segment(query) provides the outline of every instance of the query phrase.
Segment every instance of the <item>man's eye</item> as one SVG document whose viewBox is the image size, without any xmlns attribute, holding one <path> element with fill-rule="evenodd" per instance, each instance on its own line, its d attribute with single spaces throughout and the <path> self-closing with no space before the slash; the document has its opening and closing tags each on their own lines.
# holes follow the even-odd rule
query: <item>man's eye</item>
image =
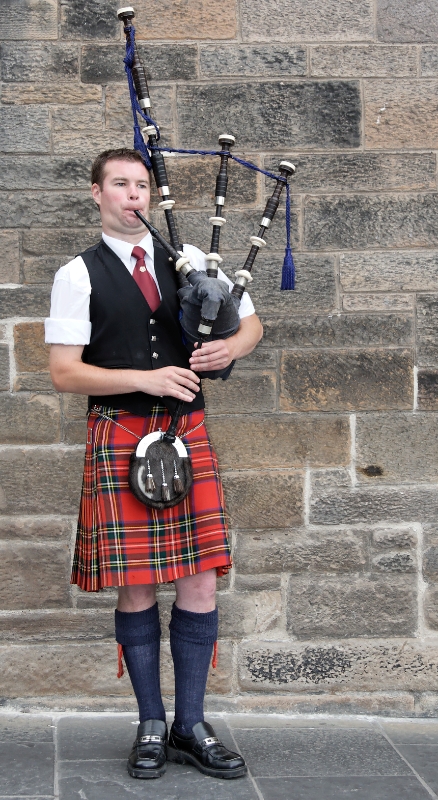
<svg viewBox="0 0 438 800">
<path fill-rule="evenodd" d="M 148 187 L 148 185 L 146 184 L 138 184 L 138 187 L 142 189 L 147 189 Z"/>
</svg>

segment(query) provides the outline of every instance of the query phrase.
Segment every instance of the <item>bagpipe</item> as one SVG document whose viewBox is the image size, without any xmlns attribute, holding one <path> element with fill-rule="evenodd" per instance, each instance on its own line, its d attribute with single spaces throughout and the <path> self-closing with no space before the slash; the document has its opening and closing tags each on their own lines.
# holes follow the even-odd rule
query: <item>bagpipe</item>
<svg viewBox="0 0 438 800">
<path fill-rule="evenodd" d="M 159 127 L 152 117 L 151 102 L 145 68 L 139 55 L 135 39 L 135 29 L 132 23 L 136 13 L 132 7 L 118 9 L 117 16 L 123 23 L 126 40 L 125 70 L 127 75 L 134 123 L 134 148 L 142 154 L 146 167 L 152 171 L 160 199 L 158 206 L 164 213 L 168 231 L 168 239 L 138 211 L 134 212 L 172 260 L 179 277 L 179 296 L 183 339 L 190 352 L 197 346 L 212 339 L 225 339 L 235 334 L 239 327 L 239 305 L 246 286 L 253 281 L 251 273 L 257 254 L 266 244 L 264 236 L 277 211 L 283 189 L 286 188 L 286 229 L 287 239 L 281 289 L 294 289 L 294 267 L 290 244 L 290 196 L 288 180 L 295 172 L 295 166 L 287 161 L 280 161 L 278 176 L 236 156 L 231 151 L 236 139 L 230 134 L 221 134 L 218 139 L 221 149 L 216 151 L 198 150 L 183 150 L 159 145 L 160 135 Z M 184 252 L 173 211 L 175 202 L 170 193 L 163 152 L 170 152 L 219 157 L 220 161 L 215 190 L 215 214 L 209 220 L 213 227 L 209 252 L 206 256 L 207 267 L 205 272 L 194 269 Z M 191 463 L 186 447 L 176 433 L 179 420 L 184 410 L 185 402 L 179 401 L 167 430 L 152 433 L 142 439 L 131 457 L 129 479 L 131 489 L 140 501 L 152 507 L 163 508 L 176 505 L 188 494 L 192 481 Z M 219 251 L 221 229 L 227 221 L 223 215 L 227 192 L 229 158 L 243 166 L 260 172 L 276 182 L 273 192 L 267 201 L 257 235 L 250 236 L 251 247 L 242 269 L 237 270 L 235 283 L 230 293 L 228 284 L 218 278 L 218 268 L 222 260 Z M 199 373 L 200 378 L 227 380 L 233 367 L 233 362 L 226 369 Z M 139 117 L 147 124 L 140 130 Z"/>
</svg>

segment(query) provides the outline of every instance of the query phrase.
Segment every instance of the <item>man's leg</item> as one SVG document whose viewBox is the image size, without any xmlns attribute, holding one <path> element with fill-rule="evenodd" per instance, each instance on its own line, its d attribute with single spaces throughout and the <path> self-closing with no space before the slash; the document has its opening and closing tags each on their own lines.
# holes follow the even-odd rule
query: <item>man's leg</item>
<svg viewBox="0 0 438 800">
<path fill-rule="evenodd" d="M 124 658 L 139 707 L 140 724 L 131 754 L 128 761 L 128 770 L 133 777 L 146 778 L 155 778 L 163 774 L 165 770 L 167 733 L 165 712 L 161 696 L 159 667 L 160 639 L 161 633 L 155 585 L 140 585 L 136 586 L 119 587 L 118 607 L 115 613 L 117 643 L 122 645 Z"/>
<path fill-rule="evenodd" d="M 238 777 L 246 773 L 246 767 L 242 757 L 224 747 L 217 738 L 212 727 L 204 722 L 203 705 L 207 679 L 214 643 L 217 639 L 218 617 L 215 599 L 216 583 L 216 570 L 211 570 L 176 580 L 176 602 L 173 607 L 170 625 L 170 642 L 175 674 L 175 719 L 169 738 L 168 756 L 170 760 L 181 762 L 187 761 L 195 765 L 200 771 L 213 777 L 230 778 Z"/>
</svg>

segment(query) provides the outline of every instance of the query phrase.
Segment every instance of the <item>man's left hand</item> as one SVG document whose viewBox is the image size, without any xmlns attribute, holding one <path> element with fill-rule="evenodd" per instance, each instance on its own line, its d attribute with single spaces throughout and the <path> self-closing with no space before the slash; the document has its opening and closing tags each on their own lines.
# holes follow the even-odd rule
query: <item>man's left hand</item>
<svg viewBox="0 0 438 800">
<path fill-rule="evenodd" d="M 197 342 L 195 348 L 190 358 L 190 366 L 193 371 L 198 372 L 203 372 L 224 369 L 235 359 L 232 339 L 225 340 L 219 339 L 212 341 L 203 343 L 201 347 L 197 350 Z"/>
</svg>

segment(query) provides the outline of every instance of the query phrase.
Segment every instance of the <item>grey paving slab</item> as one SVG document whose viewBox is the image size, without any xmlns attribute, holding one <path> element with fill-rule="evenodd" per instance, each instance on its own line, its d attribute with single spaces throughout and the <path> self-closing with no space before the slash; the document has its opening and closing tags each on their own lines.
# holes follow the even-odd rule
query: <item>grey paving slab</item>
<svg viewBox="0 0 438 800">
<path fill-rule="evenodd" d="M 55 724 L 50 717 L 36 717 L 28 715 L 16 715 L 0 716 L 0 742 L 32 742 L 37 743 L 53 741 L 53 733 L 55 728 Z"/>
<path fill-rule="evenodd" d="M 187 765 L 168 764 L 167 770 L 164 776 L 155 780 L 139 780 L 130 777 L 126 770 L 126 761 L 93 762 L 89 761 L 71 762 L 61 762 L 59 774 L 59 800 L 77 800 L 82 797 L 88 800 L 132 800 L 136 797 L 149 798 L 156 800 L 231 800 L 257 800 L 257 794 L 249 777 L 229 781 L 219 780 L 201 775 L 194 767 Z"/>
<path fill-rule="evenodd" d="M 130 717 L 110 717 L 102 716 L 90 717 L 68 716 L 59 720 L 57 730 L 58 760 L 105 759 L 121 759 L 128 756 L 136 734 L 138 718 L 135 714 Z"/>
<path fill-rule="evenodd" d="M 412 721 L 382 722 L 382 726 L 385 732 L 395 744 L 434 744 L 438 745 L 438 720 L 422 721 Z"/>
<path fill-rule="evenodd" d="M 435 793 L 438 792 L 438 745 L 419 744 L 421 745 L 397 745 L 398 750 L 402 753 L 409 763 Z"/>
<path fill-rule="evenodd" d="M 411 775 L 411 770 L 398 755 L 381 733 L 368 730 L 346 729 L 339 730 L 303 729 L 260 729 L 256 730 L 234 729 L 234 736 L 254 776 L 267 777 L 274 775 L 278 777 L 299 776 L 314 777 L 318 776 Z"/>
<path fill-rule="evenodd" d="M 415 778 L 401 777 L 389 777 L 334 778 L 326 777 L 324 778 L 263 778 L 257 779 L 257 785 L 263 796 L 264 800 L 339 800 L 343 798 L 355 800 L 430 800 L 430 795 Z"/>
<path fill-rule="evenodd" d="M 0 790 L 3 796 L 11 796 L 18 795 L 27 797 L 34 796 L 37 788 L 37 795 L 52 795 L 54 790 L 54 745 L 48 742 L 39 744 L 29 743 L 18 743 L 13 741 L 0 743 Z"/>
</svg>

